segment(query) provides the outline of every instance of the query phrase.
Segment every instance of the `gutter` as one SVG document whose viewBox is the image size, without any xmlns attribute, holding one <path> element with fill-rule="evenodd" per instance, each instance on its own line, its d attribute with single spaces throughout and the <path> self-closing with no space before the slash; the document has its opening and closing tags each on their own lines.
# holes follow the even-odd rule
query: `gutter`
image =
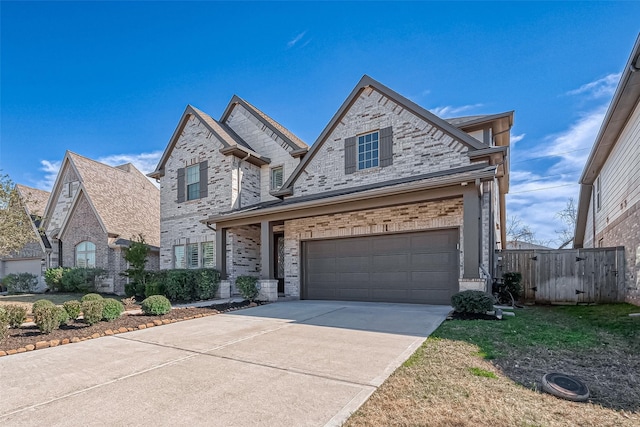
<svg viewBox="0 0 640 427">
<path fill-rule="evenodd" d="M 216 215 L 200 221 L 205 224 L 212 224 L 221 221 L 258 217 L 274 213 L 281 213 L 307 209 L 317 206 L 324 206 L 335 205 L 343 203 L 409 193 L 425 190 L 435 189 L 453 186 L 468 182 L 475 182 L 477 180 L 483 180 L 494 179 L 496 170 L 496 167 L 489 167 L 475 174 L 464 177 L 459 177 L 440 180 L 436 182 L 426 184 L 422 182 L 406 184 L 398 184 L 401 186 L 385 187 L 378 189 L 365 191 L 359 194 L 350 193 L 323 199 L 319 199 L 286 205 L 263 208 L 264 209 L 252 209 L 241 212 L 235 212 L 225 215 Z"/>
</svg>

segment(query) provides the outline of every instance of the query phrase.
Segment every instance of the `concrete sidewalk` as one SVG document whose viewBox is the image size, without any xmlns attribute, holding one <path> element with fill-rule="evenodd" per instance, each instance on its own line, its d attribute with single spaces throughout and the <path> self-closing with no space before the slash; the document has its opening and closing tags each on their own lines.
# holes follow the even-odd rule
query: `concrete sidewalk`
<svg viewBox="0 0 640 427">
<path fill-rule="evenodd" d="M 294 301 L 268 305 L 75 344 L 0 358 L 0 425 L 106 425 L 112 426 L 129 425 L 311 426 L 340 425 L 424 340 L 444 319 L 450 308 L 443 306 L 302 301 Z"/>
</svg>

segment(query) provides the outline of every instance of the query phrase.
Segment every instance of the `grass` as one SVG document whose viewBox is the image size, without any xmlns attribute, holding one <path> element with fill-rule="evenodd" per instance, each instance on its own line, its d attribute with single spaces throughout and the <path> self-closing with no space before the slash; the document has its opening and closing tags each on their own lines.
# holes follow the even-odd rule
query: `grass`
<svg viewBox="0 0 640 427">
<path fill-rule="evenodd" d="M 32 303 L 41 299 L 45 299 L 50 301 L 57 305 L 62 305 L 64 302 L 72 300 L 80 300 L 84 294 L 80 293 L 58 293 L 48 292 L 50 293 L 38 294 L 20 294 L 0 296 L 0 306 L 5 305 L 14 304 L 24 306 L 30 314 Z M 108 298 L 119 299 L 115 296 L 105 296 L 103 297 Z"/>
<path fill-rule="evenodd" d="M 509 426 L 640 426 L 640 319 L 627 316 L 632 312 L 640 312 L 640 308 L 625 303 L 593 306 L 529 307 L 517 311 L 515 317 L 506 317 L 504 321 L 462 320 L 445 321 L 433 334 L 371 397 L 347 422 L 346 426 L 476 426 L 480 425 Z M 552 371 L 563 372 L 581 379 L 590 387 L 592 399 L 587 403 L 571 402 L 540 392 L 540 380 L 543 374 Z"/>
</svg>

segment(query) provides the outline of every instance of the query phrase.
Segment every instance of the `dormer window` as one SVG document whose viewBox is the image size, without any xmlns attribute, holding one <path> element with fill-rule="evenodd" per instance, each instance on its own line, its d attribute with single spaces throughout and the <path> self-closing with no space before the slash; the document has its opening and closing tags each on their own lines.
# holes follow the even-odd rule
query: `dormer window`
<svg viewBox="0 0 640 427">
<path fill-rule="evenodd" d="M 275 167 L 271 169 L 271 190 L 274 191 L 280 189 L 281 186 L 282 188 L 283 182 L 283 166 L 278 166 L 280 167 Z"/>
</svg>

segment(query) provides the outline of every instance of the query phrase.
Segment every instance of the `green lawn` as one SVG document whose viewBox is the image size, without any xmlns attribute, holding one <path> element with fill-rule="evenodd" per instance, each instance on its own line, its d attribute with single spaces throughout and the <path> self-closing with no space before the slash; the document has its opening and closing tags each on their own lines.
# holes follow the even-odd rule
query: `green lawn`
<svg viewBox="0 0 640 427">
<path fill-rule="evenodd" d="M 640 426 L 640 317 L 629 317 L 629 313 L 640 312 L 640 307 L 624 304 L 608 304 L 593 306 L 534 306 L 516 310 L 516 317 L 506 317 L 501 321 L 479 320 L 446 320 L 432 335 L 371 397 L 347 422 L 347 426 L 401 425 L 406 426 L 576 426 Z M 586 403 L 576 403 L 560 399 L 540 391 L 541 376 L 548 372 L 561 372 L 580 378 L 591 390 L 591 400 Z"/>
</svg>

